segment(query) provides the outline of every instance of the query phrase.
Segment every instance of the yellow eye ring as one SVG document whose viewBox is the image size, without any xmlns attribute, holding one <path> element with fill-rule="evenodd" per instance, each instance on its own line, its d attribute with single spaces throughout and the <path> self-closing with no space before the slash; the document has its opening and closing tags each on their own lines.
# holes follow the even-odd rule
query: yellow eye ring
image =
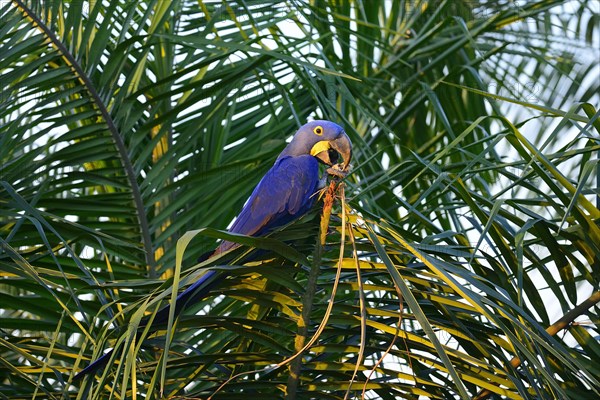
<svg viewBox="0 0 600 400">
<path fill-rule="evenodd" d="M 320 126 L 318 126 L 313 129 L 314 134 L 319 135 L 317 136 L 322 136 L 324 132 L 323 128 Z"/>
</svg>

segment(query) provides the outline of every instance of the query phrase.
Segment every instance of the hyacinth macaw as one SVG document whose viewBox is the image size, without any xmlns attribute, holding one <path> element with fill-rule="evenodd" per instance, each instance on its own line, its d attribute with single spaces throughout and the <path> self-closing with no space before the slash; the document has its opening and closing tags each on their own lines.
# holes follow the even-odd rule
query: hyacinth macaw
<svg viewBox="0 0 600 400">
<path fill-rule="evenodd" d="M 342 127 L 332 122 L 324 120 L 316 120 L 306 124 L 297 131 L 290 142 L 280 154 L 271 168 L 258 184 L 229 230 L 230 232 L 253 236 L 261 236 L 276 228 L 297 219 L 308 211 L 314 203 L 320 182 L 319 171 L 319 161 L 329 166 L 328 174 L 343 176 L 347 173 L 352 154 L 352 143 Z M 174 314 L 176 318 L 187 306 L 205 297 L 212 288 L 227 276 L 219 271 L 209 271 L 183 292 L 177 296 Z M 99 369 L 109 361 L 113 349 L 105 354 L 76 375 L 76 380 Z M 157 312 L 152 322 L 151 333 L 158 325 L 163 325 L 168 321 L 170 306 L 167 306 Z M 237 246 L 234 242 L 222 241 L 212 255 L 218 255 Z M 337 164 L 338 154 L 342 156 L 344 162 Z M 148 321 L 141 321 L 141 327 L 147 326 Z"/>
</svg>

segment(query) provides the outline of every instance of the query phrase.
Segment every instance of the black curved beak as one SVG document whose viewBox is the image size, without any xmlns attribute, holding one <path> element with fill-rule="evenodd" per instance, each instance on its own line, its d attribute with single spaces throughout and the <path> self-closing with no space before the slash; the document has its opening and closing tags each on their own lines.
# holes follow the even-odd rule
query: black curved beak
<svg viewBox="0 0 600 400">
<path fill-rule="evenodd" d="M 341 155 L 343 159 L 342 168 L 343 171 L 346 171 L 349 167 L 352 156 L 352 144 L 349 138 L 345 132 L 341 132 L 343 133 L 337 137 L 335 140 L 331 142 L 331 146 L 337 153 Z"/>
<path fill-rule="evenodd" d="M 344 171 L 348 170 L 352 155 L 352 144 L 349 138 L 345 132 L 342 132 L 337 138 L 329 142 L 329 149 L 326 151 L 322 151 L 315 156 L 326 165 L 332 166 L 338 162 L 338 155 L 341 155 L 343 160 L 342 169 Z"/>
</svg>

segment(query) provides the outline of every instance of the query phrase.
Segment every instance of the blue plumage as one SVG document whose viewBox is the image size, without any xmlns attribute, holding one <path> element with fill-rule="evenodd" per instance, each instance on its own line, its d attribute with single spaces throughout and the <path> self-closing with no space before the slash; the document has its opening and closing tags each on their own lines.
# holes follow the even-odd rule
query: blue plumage
<svg viewBox="0 0 600 400">
<path fill-rule="evenodd" d="M 260 236 L 266 234 L 269 230 L 287 223 L 306 213 L 314 202 L 314 193 L 318 190 L 319 177 L 318 162 L 313 156 L 307 155 L 293 157 L 286 157 L 278 159 L 274 165 L 265 175 L 254 190 L 244 207 L 229 230 L 234 233 L 238 233 L 253 236 Z M 232 248 L 235 244 L 225 241 L 218 247 L 217 252 L 223 252 Z"/>
<path fill-rule="evenodd" d="M 319 183 L 319 161 L 331 166 L 337 157 L 334 152 L 339 152 L 344 160 L 341 171 L 345 171 L 348 167 L 351 156 L 351 143 L 344 131 L 339 125 L 329 121 L 317 120 L 308 123 L 301 127 L 256 187 L 231 227 L 230 232 L 253 236 L 261 236 L 276 228 L 292 221 L 306 213 L 314 203 Z M 177 297 L 174 314 L 175 318 L 189 305 L 205 297 L 216 284 L 226 277 L 218 271 L 209 271 Z M 76 380 L 99 369 L 109 361 L 112 349 L 76 375 Z M 167 323 L 169 314 L 169 305 L 157 312 L 152 323 L 152 328 Z M 223 241 L 217 248 L 213 255 L 225 252 L 237 246 L 234 242 Z M 140 325 L 145 326 L 146 320 Z"/>
</svg>

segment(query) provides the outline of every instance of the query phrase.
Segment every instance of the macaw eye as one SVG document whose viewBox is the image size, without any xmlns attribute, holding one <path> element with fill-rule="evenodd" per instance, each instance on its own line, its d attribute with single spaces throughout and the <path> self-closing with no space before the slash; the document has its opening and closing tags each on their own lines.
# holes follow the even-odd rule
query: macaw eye
<svg viewBox="0 0 600 400">
<path fill-rule="evenodd" d="M 322 127 L 320 126 L 318 126 L 313 129 L 313 131 L 314 133 L 319 136 L 323 135 L 323 131 L 324 132 Z"/>
</svg>

